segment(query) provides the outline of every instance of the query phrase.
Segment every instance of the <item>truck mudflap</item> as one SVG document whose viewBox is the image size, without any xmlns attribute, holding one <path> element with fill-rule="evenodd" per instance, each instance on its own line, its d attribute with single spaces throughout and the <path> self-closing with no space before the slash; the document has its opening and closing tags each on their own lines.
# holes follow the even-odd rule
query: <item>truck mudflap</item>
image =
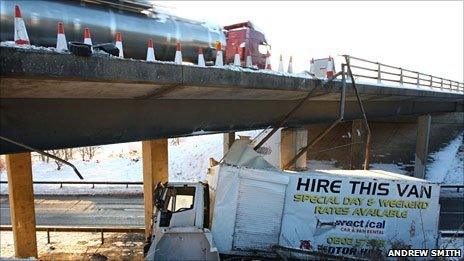
<svg viewBox="0 0 464 261">
<path fill-rule="evenodd" d="M 163 260 L 202 260 L 215 261 L 219 260 L 219 254 L 212 240 L 212 234 L 208 231 L 196 231 L 191 233 L 179 232 L 168 232 L 162 235 L 162 236 L 157 244 L 152 244 L 145 258 L 146 261 Z"/>
</svg>

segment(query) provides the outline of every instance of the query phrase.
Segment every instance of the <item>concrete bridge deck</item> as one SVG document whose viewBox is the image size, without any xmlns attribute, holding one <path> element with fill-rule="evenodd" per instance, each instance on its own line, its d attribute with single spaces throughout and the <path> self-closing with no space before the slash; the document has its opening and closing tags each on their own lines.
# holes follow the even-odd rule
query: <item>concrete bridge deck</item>
<svg viewBox="0 0 464 261">
<path fill-rule="evenodd" d="M 88 58 L 37 50 L 0 47 L 0 109 L 1 135 L 40 149 L 51 149 L 125 142 L 151 139 L 263 128 L 275 123 L 311 91 L 311 98 L 289 119 L 288 126 L 296 126 L 333 121 L 337 117 L 341 81 L 335 81 L 321 89 L 318 80 L 305 77 L 293 77 L 274 74 L 180 65 L 169 63 L 151 63 L 127 59 L 120 59 L 98 56 Z M 462 111 L 464 94 L 418 89 L 405 89 L 367 84 L 357 84 L 362 99 L 365 105 L 368 119 L 446 112 Z M 360 114 L 352 88 L 348 82 L 345 121 L 360 118 Z M 0 143 L 0 154 L 23 151 L 23 149 L 8 143 Z"/>
</svg>

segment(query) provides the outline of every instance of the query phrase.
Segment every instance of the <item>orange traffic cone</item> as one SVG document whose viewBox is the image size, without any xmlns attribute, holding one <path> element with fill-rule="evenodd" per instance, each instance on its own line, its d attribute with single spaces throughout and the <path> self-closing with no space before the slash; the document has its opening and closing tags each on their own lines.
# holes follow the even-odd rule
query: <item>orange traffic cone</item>
<svg viewBox="0 0 464 261">
<path fill-rule="evenodd" d="M 89 28 L 87 27 L 85 27 L 84 30 L 84 43 L 90 45 L 92 45 L 92 42 Z"/>
<path fill-rule="evenodd" d="M 122 34 L 119 32 L 117 32 L 116 35 L 116 40 L 115 45 L 119 50 L 119 57 L 124 58 L 123 48 L 122 41 Z"/>
<path fill-rule="evenodd" d="M 237 66 L 241 66 L 240 56 L 239 52 L 239 48 L 237 45 L 234 57 L 234 65 Z"/>
<path fill-rule="evenodd" d="M 293 73 L 293 69 L 292 62 L 293 58 L 292 60 L 292 56 L 290 56 L 289 61 L 287 72 L 291 74 Z"/>
<path fill-rule="evenodd" d="M 223 67 L 223 58 L 222 49 L 222 45 L 220 41 L 216 41 L 216 52 L 217 50 L 216 57 L 215 66 L 222 67 Z"/>
<path fill-rule="evenodd" d="M 279 60 L 278 72 L 284 72 L 283 58 L 281 54 Z"/>
<path fill-rule="evenodd" d="M 148 41 L 148 46 L 147 50 L 146 61 L 148 61 L 152 62 L 156 60 L 155 57 L 155 55 L 153 45 L 153 41 L 154 40 L 150 39 Z"/>
<path fill-rule="evenodd" d="M 56 49 L 59 51 L 66 51 L 68 50 L 66 38 L 64 31 L 64 26 L 62 22 L 58 22 L 57 29 L 57 38 Z"/>
<path fill-rule="evenodd" d="M 272 70 L 271 64 L 270 61 L 270 54 L 271 53 L 267 52 L 265 63 L 265 69 L 268 70 Z"/>
<path fill-rule="evenodd" d="M 21 15 L 20 9 L 19 6 L 15 5 L 15 12 L 14 25 L 14 29 L 15 33 L 14 34 L 14 38 L 15 44 L 22 45 L 29 45 L 30 43 L 25 25 L 24 20 Z"/>
<path fill-rule="evenodd" d="M 205 67 L 205 62 L 202 48 L 200 48 L 202 47 L 198 48 L 198 66 Z"/>
<path fill-rule="evenodd" d="M 253 66 L 252 62 L 252 58 L 249 50 L 247 49 L 246 53 L 247 53 L 245 66 L 247 67 L 251 67 Z"/>
<path fill-rule="evenodd" d="M 178 41 L 176 44 L 176 49 L 175 58 L 174 62 L 177 64 L 182 64 L 182 58 L 181 45 Z"/>
<path fill-rule="evenodd" d="M 328 78 L 330 78 L 334 76 L 334 62 L 333 58 L 329 56 L 328 63 L 327 61 L 326 76 Z"/>
</svg>

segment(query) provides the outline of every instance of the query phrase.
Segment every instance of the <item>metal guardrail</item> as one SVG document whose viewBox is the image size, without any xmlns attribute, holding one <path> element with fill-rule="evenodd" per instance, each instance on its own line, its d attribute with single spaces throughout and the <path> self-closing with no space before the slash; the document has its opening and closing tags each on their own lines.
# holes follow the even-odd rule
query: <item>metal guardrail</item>
<svg viewBox="0 0 464 261">
<path fill-rule="evenodd" d="M 445 184 L 447 185 L 441 185 L 440 188 L 449 189 L 456 189 L 456 192 L 460 192 L 461 188 L 462 189 L 464 190 L 464 185 L 449 185 Z"/>
<path fill-rule="evenodd" d="M 131 181 L 114 181 L 116 182 L 110 181 L 34 181 L 33 184 L 49 184 L 47 185 L 59 184 L 61 188 L 64 185 L 81 185 L 79 184 L 88 185 L 92 185 L 92 189 L 96 185 L 125 185 L 127 189 L 129 185 L 139 186 L 143 185 L 143 182 Z M 464 189 L 464 185 L 457 185 L 443 184 L 445 185 L 440 185 L 441 188 L 451 189 L 455 189 L 459 192 L 460 189 Z M 6 184 L 9 182 L 7 181 L 0 181 L 0 184 Z"/>
<path fill-rule="evenodd" d="M 46 184 L 48 185 L 59 184 L 61 189 L 64 185 L 92 185 L 92 188 L 95 188 L 95 185 L 125 185 L 127 189 L 130 185 L 136 186 L 140 186 L 144 184 L 142 183 L 144 182 L 121 181 L 123 182 L 100 181 L 34 181 L 33 184 Z M 5 181 L 0 181 L 0 184 L 6 184 L 9 182 Z"/>
<path fill-rule="evenodd" d="M 383 81 L 399 83 L 401 85 L 408 84 L 417 86 L 430 87 L 431 89 L 450 90 L 464 93 L 464 83 L 415 71 L 368 60 L 348 55 L 343 55 L 350 59 L 351 63 L 351 68 L 355 69 L 353 73 L 353 76 L 366 79 L 377 80 L 377 82 L 382 83 Z"/>
<path fill-rule="evenodd" d="M 441 230 L 440 233 L 442 237 L 455 237 L 464 238 L 464 231 L 460 230 Z"/>
<path fill-rule="evenodd" d="M 112 232 L 115 233 L 145 233 L 145 229 L 142 227 L 82 227 L 60 226 L 36 226 L 36 231 L 43 231 L 47 232 L 47 243 L 51 244 L 50 243 L 50 232 L 82 232 L 101 233 L 101 239 L 102 245 L 104 242 L 104 233 Z M 12 225 L 0 225 L 0 231 L 12 231 Z"/>
</svg>

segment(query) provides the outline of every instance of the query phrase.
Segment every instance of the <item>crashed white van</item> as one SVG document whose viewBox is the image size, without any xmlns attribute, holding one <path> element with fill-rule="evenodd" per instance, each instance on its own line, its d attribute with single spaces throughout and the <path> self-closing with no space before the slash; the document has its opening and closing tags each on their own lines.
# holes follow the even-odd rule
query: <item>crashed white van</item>
<svg viewBox="0 0 464 261">
<path fill-rule="evenodd" d="M 156 198 L 157 207 L 150 249 L 146 256 L 146 260 L 217 260 L 221 256 L 236 256 L 306 258 L 320 256 L 341 256 L 359 258 L 385 257 L 389 249 L 430 249 L 436 247 L 438 238 L 439 186 L 427 181 L 383 171 L 355 171 L 343 170 L 327 172 L 283 172 L 275 168 L 254 151 L 247 140 L 237 140 L 221 164 L 210 168 L 207 183 L 168 183 L 162 188 L 158 188 Z"/>
</svg>

